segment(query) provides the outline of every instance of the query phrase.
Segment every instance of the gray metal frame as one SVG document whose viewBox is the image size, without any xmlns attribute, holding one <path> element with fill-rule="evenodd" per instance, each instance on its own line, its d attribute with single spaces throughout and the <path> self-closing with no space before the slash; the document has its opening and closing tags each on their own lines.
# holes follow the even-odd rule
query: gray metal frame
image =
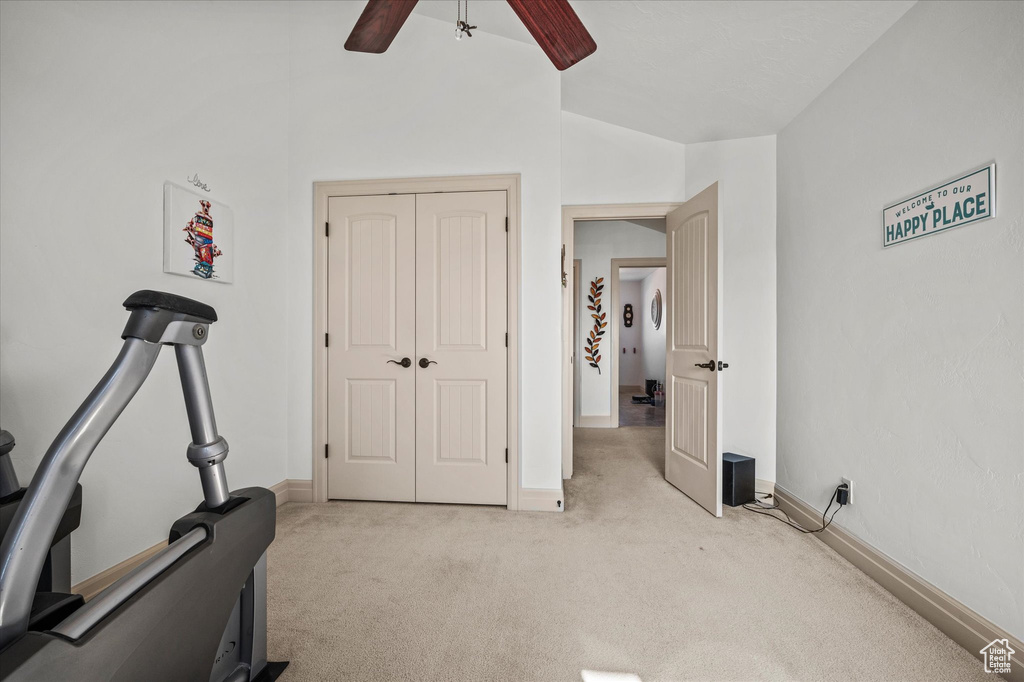
<svg viewBox="0 0 1024 682">
<path fill-rule="evenodd" d="M 148 680 L 152 682 L 254 680 L 267 668 L 259 652 L 265 651 L 266 623 L 261 613 L 265 589 L 264 556 L 275 535 L 276 496 L 265 488 L 234 489 L 228 509 L 209 511 L 204 506 L 177 519 L 169 530 L 172 551 L 185 550 L 178 558 L 171 557 L 165 570 L 136 572 L 130 585 L 122 581 L 65 617 L 47 632 L 29 631 L 3 650 L 0 682 L 73 679 Z M 197 529 L 207 537 L 189 549 L 191 533 Z M 88 617 L 71 631 L 72 620 Z M 57 633 L 58 629 L 78 636 L 74 639 Z"/>
<path fill-rule="evenodd" d="M 217 508 L 226 503 L 229 496 L 223 462 L 228 453 L 227 441 L 218 435 L 216 423 L 202 349 L 197 345 L 175 345 L 175 351 L 183 393 L 193 441 L 189 446 L 187 455 L 190 462 L 198 468 L 207 508 Z"/>
<path fill-rule="evenodd" d="M 35 588 L 53 537 L 85 466 L 96 447 L 148 377 L 163 345 L 174 345 L 193 441 L 188 450 L 188 458 L 199 470 L 207 508 L 214 509 L 226 503 L 229 497 L 223 462 L 228 452 L 227 442 L 218 435 L 201 347 L 207 339 L 209 324 L 204 320 L 181 313 L 158 308 L 141 308 L 133 311 L 122 335 L 125 344 L 107 372 L 50 446 L 36 472 L 0 549 L 0 650 L 27 631 Z"/>
<path fill-rule="evenodd" d="M 114 610 L 171 566 L 191 549 L 207 539 L 207 530 L 202 527 L 197 527 L 141 564 L 111 585 L 60 623 L 52 632 L 74 640 L 79 639 Z"/>
<path fill-rule="evenodd" d="M 149 375 L 159 353 L 161 346 L 128 337 L 112 366 L 48 449 L 20 505 L 14 521 L 0 549 L 0 649 L 27 631 L 35 588 L 49 549 L 49 544 L 68 504 L 87 461 L 98 444 Z"/>
</svg>

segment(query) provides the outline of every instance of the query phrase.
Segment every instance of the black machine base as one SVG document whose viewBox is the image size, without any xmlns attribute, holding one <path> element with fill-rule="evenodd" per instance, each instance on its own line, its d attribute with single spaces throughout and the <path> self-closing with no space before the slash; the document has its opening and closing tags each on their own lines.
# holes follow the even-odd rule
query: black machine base
<svg viewBox="0 0 1024 682">
<path fill-rule="evenodd" d="M 289 661 L 278 662 L 268 661 L 266 665 L 259 675 L 255 678 L 253 682 L 272 682 L 280 677 L 289 664 Z"/>
<path fill-rule="evenodd" d="M 207 539 L 178 560 L 171 569 L 161 573 L 76 641 L 53 633 L 30 631 L 4 649 L 0 680 L 47 680 L 82 679 L 82 671 L 89 671 L 89 679 L 166 681 L 209 679 L 223 631 L 240 596 L 238 591 L 275 537 L 276 495 L 264 488 L 247 488 L 231 493 L 244 501 L 222 515 L 212 511 L 193 512 L 173 523 L 169 539 L 173 541 L 198 525 L 207 528 Z"/>
</svg>

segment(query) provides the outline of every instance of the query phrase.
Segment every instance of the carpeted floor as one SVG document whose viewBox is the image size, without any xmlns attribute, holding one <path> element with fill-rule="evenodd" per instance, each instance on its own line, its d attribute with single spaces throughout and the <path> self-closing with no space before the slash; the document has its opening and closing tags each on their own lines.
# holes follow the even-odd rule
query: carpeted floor
<svg viewBox="0 0 1024 682">
<path fill-rule="evenodd" d="M 269 555 L 269 652 L 273 660 L 291 659 L 283 680 L 580 680 L 582 669 L 636 673 L 644 680 L 989 680 L 980 663 L 819 541 L 762 516 L 728 507 L 723 518 L 715 519 L 663 480 L 662 429 L 576 430 L 575 475 L 566 485 L 566 513 L 514 513 L 502 508 L 355 502 L 285 505 L 279 509 L 278 533 Z"/>
</svg>

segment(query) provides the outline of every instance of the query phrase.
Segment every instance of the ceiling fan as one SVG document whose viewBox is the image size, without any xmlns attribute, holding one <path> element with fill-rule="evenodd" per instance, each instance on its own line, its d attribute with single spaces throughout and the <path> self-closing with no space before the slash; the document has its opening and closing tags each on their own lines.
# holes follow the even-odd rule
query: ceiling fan
<svg viewBox="0 0 1024 682">
<path fill-rule="evenodd" d="M 596 51 L 596 43 L 576 14 L 567 0 L 506 0 L 558 70 L 565 70 Z M 419 0 L 369 0 L 345 44 L 345 50 L 360 52 L 381 53 L 386 51 Z"/>
</svg>

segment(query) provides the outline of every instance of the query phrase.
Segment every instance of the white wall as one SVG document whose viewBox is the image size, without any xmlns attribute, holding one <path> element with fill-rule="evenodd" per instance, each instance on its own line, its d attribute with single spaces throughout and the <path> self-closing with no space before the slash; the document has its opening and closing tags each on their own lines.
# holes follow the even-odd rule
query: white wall
<svg viewBox="0 0 1024 682">
<path fill-rule="evenodd" d="M 619 373 L 619 386 L 643 386 L 643 347 L 638 313 L 642 306 L 641 287 L 641 280 L 634 281 L 621 281 L 619 290 L 620 296 L 615 314 L 618 320 L 619 328 L 618 348 L 614 354 L 616 358 L 620 360 Z M 631 304 L 633 308 L 633 320 L 630 327 L 625 326 L 623 312 L 626 304 Z"/>
<path fill-rule="evenodd" d="M 600 373 L 585 361 L 583 347 L 593 327 L 593 321 L 586 307 L 591 282 L 603 276 L 605 286 L 602 299 L 603 312 L 607 312 L 613 323 L 621 316 L 621 306 L 617 301 L 613 307 L 611 299 L 611 258 L 665 257 L 665 233 L 633 222 L 614 221 L 576 221 L 574 235 L 574 258 L 581 260 L 580 292 L 581 300 L 580 337 L 576 357 L 582 359 L 579 366 L 580 386 L 580 417 L 611 416 L 611 400 L 617 400 L 617 387 L 612 391 L 612 364 L 620 361 L 621 344 L 617 352 L 611 344 L 611 326 L 608 327 L 600 345 L 601 351 Z M 609 423 L 613 427 L 618 425 Z"/>
<path fill-rule="evenodd" d="M 557 488 L 560 484 L 560 276 L 560 97 L 558 73 L 537 47 L 490 35 L 474 40 L 454 41 L 449 24 L 413 13 L 388 51 L 380 56 L 343 51 L 344 34 L 362 11 L 362 3 L 290 3 L 291 81 L 288 133 L 287 234 L 284 271 L 288 295 L 288 471 L 291 478 L 310 478 L 312 463 L 312 191 L 313 181 L 497 173 L 522 173 L 522 248 L 520 317 L 521 485 L 531 488 Z"/>
<path fill-rule="evenodd" d="M 756 477 L 769 482 L 776 478 L 776 136 L 761 137 L 686 145 L 686 177 L 687 197 L 693 196 L 716 181 L 719 185 L 719 218 L 724 254 L 720 306 L 723 312 L 720 358 L 731 366 L 720 375 L 722 403 L 722 451 L 755 457 Z"/>
<path fill-rule="evenodd" d="M 357 3 L 258 3 L 245 8 L 223 3 L 3 3 L 0 101 L 0 421 L 17 436 L 16 465 L 26 480 L 54 435 L 114 358 L 126 316 L 119 303 L 136 288 L 167 289 L 211 302 L 221 313 L 206 348 L 219 426 L 233 448 L 226 467 L 232 488 L 311 476 L 312 184 L 314 180 L 522 172 L 521 369 L 522 485 L 556 489 L 560 483 L 558 384 L 559 290 L 560 118 L 558 73 L 535 47 L 499 38 L 455 42 L 446 23 L 414 15 L 386 55 L 345 53 L 339 27 L 352 26 L 362 7 Z M 168 524 L 201 499 L 197 474 L 183 456 L 189 437 L 173 360 L 167 356 L 96 453 L 83 478 L 86 497 L 82 528 L 74 534 L 74 581 L 87 577 L 165 538 Z M 237 281 L 232 285 L 213 284 L 162 274 L 162 184 L 197 172 L 235 212 Z"/>
<path fill-rule="evenodd" d="M 854 504 L 840 511 L 836 522 L 1017 637 L 1024 636 L 1024 394 L 1024 124 L 1024 3 L 918 3 L 779 135 L 779 485 L 821 509 L 842 475 L 854 480 Z M 882 250 L 881 213 L 885 206 L 994 160 L 997 165 L 996 218 Z"/>
<path fill-rule="evenodd" d="M 561 112 L 561 137 L 562 143 L 561 166 L 561 203 L 565 205 L 584 204 L 646 203 L 682 201 L 685 197 L 685 145 L 567 112 Z"/>
<path fill-rule="evenodd" d="M 642 369 L 643 379 L 655 379 L 664 385 L 666 374 L 667 324 L 665 324 L 664 299 L 666 291 L 666 268 L 657 268 L 641 282 L 640 305 L 638 309 L 637 322 L 641 330 L 642 360 Z M 661 290 L 663 299 L 662 324 L 655 330 L 651 316 L 651 303 L 656 290 Z"/>
<path fill-rule="evenodd" d="M 757 478 L 775 481 L 776 403 L 775 241 L 776 235 L 775 136 L 698 144 L 684 145 L 562 111 L 562 203 L 567 205 L 613 203 L 682 202 L 717 180 L 720 184 L 720 218 L 724 236 L 724 314 L 723 359 L 732 365 L 723 376 L 723 449 L 755 457 Z M 586 396 L 581 400 L 591 409 L 603 409 L 603 397 L 600 405 L 588 404 Z"/>
<path fill-rule="evenodd" d="M 284 195 L 287 179 L 287 48 L 280 40 L 285 5 L 264 5 L 259 12 L 241 12 L 230 4 L 90 3 L 4 3 L 0 7 L 0 421 L 15 437 L 14 463 L 26 485 L 46 448 L 117 355 L 127 314 L 120 303 L 137 288 L 164 289 L 212 303 L 219 315 L 205 349 L 219 428 L 232 447 L 226 465 L 229 486 L 271 485 L 286 478 L 285 311 L 287 305 L 283 256 L 288 237 Z M 83 476 L 84 506 L 81 527 L 73 536 L 72 579 L 78 582 L 166 538 L 170 524 L 203 499 L 197 473 L 184 456 L 190 438 L 173 355 L 165 351 L 147 383 L 93 455 Z M 235 284 L 227 285 L 162 274 L 162 183 L 168 179 L 182 184 L 194 172 L 210 185 L 213 196 L 235 211 Z"/>
</svg>

